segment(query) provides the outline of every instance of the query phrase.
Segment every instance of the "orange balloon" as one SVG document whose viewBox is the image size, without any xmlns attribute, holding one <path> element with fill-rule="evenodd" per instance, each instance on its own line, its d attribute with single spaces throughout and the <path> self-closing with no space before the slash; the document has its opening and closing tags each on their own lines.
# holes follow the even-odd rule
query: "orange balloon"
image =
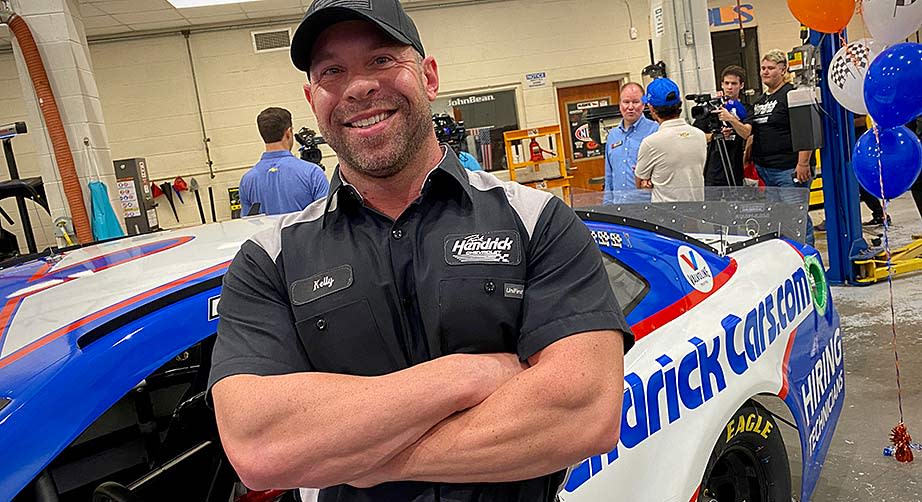
<svg viewBox="0 0 922 502">
<path fill-rule="evenodd" d="M 788 0 L 789 9 L 800 22 L 813 30 L 825 33 L 838 33 L 846 27 L 856 12 L 856 0 Z"/>
</svg>

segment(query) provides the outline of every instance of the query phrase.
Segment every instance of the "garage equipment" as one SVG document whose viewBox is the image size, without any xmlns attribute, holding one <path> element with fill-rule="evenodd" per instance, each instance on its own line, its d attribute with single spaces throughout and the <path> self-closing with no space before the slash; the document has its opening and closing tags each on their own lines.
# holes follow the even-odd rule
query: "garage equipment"
<svg viewBox="0 0 922 502">
<path fill-rule="evenodd" d="M 195 197 L 200 218 L 201 223 L 205 224 L 206 222 L 201 196 L 199 192 L 199 184 L 195 178 L 190 178 L 189 184 L 189 188 L 193 193 Z"/>
<path fill-rule="evenodd" d="M 127 158 L 113 161 L 116 178 L 117 188 L 125 222 L 125 226 L 129 235 L 146 234 L 160 229 L 155 207 L 156 207 L 154 188 L 158 188 L 149 179 L 146 160 L 142 158 Z"/>
</svg>

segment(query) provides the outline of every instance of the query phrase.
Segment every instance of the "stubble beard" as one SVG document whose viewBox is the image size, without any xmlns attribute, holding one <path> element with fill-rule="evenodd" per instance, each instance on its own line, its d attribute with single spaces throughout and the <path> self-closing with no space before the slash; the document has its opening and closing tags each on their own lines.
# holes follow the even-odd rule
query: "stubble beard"
<svg viewBox="0 0 922 502">
<path fill-rule="evenodd" d="M 389 104 L 397 104 L 398 123 L 392 126 L 389 133 L 377 138 L 348 138 L 342 129 L 331 130 L 321 125 L 320 128 L 324 138 L 338 156 L 342 164 L 359 173 L 374 178 L 387 178 L 395 175 L 407 168 L 428 134 L 434 130 L 431 121 L 431 105 L 425 97 L 420 97 L 414 103 L 407 99 L 394 103 L 394 99 L 387 100 Z"/>
</svg>

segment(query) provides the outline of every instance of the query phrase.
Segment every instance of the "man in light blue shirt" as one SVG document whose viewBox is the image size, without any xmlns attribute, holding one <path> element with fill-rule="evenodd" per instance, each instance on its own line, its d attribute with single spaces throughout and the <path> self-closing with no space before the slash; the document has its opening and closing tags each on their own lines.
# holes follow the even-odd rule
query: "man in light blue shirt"
<svg viewBox="0 0 922 502">
<path fill-rule="evenodd" d="M 634 171 L 640 146 L 644 139 L 658 130 L 658 124 L 643 115 L 644 106 L 643 102 L 644 90 L 642 86 L 636 83 L 628 83 L 621 88 L 619 105 L 623 122 L 609 131 L 605 147 L 604 204 L 623 203 L 637 203 L 650 202 L 650 192 L 637 189 Z"/>
<path fill-rule="evenodd" d="M 257 123 L 260 133 L 266 145 L 266 150 L 257 164 L 242 177 L 240 184 L 241 215 L 249 215 L 252 205 L 259 203 L 259 214 L 281 214 L 300 211 L 316 200 L 326 197 L 329 189 L 329 183 L 320 167 L 295 157 L 291 152 L 294 143 L 291 116 L 290 112 L 281 108 L 271 107 L 262 111 L 257 118 Z"/>
</svg>

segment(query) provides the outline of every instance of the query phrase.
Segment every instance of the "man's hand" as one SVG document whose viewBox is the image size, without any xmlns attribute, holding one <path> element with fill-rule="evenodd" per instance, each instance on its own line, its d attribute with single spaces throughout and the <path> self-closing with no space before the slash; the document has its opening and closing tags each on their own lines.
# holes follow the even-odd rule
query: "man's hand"
<svg viewBox="0 0 922 502">
<path fill-rule="evenodd" d="M 809 163 L 799 162 L 796 167 L 795 172 L 796 178 L 798 182 L 804 183 L 808 183 L 811 178 L 811 171 Z"/>
<path fill-rule="evenodd" d="M 738 118 L 732 113 L 725 108 L 721 107 L 713 112 L 711 112 L 718 116 L 719 120 L 730 123 L 734 121 L 738 121 Z"/>
<path fill-rule="evenodd" d="M 734 134 L 734 129 L 730 127 L 726 127 L 722 128 L 722 133 L 725 139 L 729 140 Z"/>
</svg>

